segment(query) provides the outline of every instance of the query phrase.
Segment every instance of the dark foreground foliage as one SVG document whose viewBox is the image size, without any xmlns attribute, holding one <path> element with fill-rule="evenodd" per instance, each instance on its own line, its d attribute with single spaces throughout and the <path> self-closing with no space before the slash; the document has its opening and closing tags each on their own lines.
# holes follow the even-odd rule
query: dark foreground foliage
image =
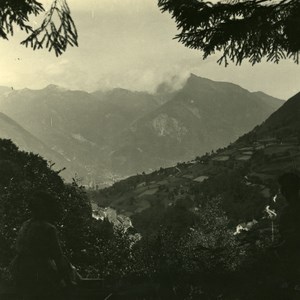
<svg viewBox="0 0 300 300">
<path fill-rule="evenodd" d="M 271 242 L 271 224 L 269 220 L 262 220 L 250 234 L 233 235 L 234 230 L 222 208 L 219 198 L 211 192 L 209 201 L 199 201 L 198 209 L 191 209 L 184 201 L 168 208 L 154 207 L 133 218 L 133 225 L 143 235 L 139 236 L 133 229 L 125 231 L 122 227 L 113 227 L 106 219 L 98 221 L 92 218 L 92 210 L 85 191 L 74 182 L 66 185 L 56 171 L 52 170 L 44 159 L 31 153 L 21 152 L 10 140 L 0 140 L 0 272 L 1 280 L 9 279 L 9 264 L 15 254 L 14 245 L 17 233 L 22 223 L 29 218 L 29 212 L 27 208 L 28 200 L 35 190 L 46 190 L 54 195 L 60 205 L 60 218 L 56 225 L 59 230 L 64 251 L 70 260 L 84 277 L 104 279 L 105 289 L 112 292 L 114 299 L 288 299 L 287 295 L 291 290 L 278 288 L 285 282 L 280 276 L 280 263 L 270 248 Z M 283 294 L 285 298 L 275 298 Z"/>
<path fill-rule="evenodd" d="M 201 0 L 159 0 L 158 5 L 163 12 L 167 10 L 175 21 L 180 32 L 174 37 L 188 48 L 203 50 L 204 59 L 217 51 L 221 51 L 221 56 L 218 62 L 227 66 L 230 60 L 238 65 L 247 59 L 251 64 L 260 63 L 263 58 L 273 62 L 278 63 L 281 59 L 292 58 L 294 62 L 299 63 L 299 55 L 300 45 L 299 41 L 300 23 L 300 4 L 298 0 L 283 0 L 279 1 L 267 0 L 233 0 L 213 2 Z"/>
</svg>

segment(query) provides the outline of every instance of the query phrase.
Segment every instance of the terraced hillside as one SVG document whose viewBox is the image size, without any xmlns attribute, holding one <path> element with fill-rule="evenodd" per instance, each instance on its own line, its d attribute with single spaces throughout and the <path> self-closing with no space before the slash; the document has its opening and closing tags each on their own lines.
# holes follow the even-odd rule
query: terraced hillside
<svg viewBox="0 0 300 300">
<path fill-rule="evenodd" d="M 289 100 L 265 122 L 229 146 L 207 154 L 185 163 L 180 163 L 175 167 L 161 169 L 149 174 L 141 174 L 116 183 L 112 187 L 95 192 L 92 199 L 101 206 L 110 206 L 121 212 L 133 217 L 133 219 L 140 218 L 150 210 L 160 210 L 175 205 L 179 205 L 189 209 L 198 209 L 201 204 L 211 198 L 220 198 L 223 208 L 234 224 L 262 217 L 265 206 L 271 203 L 274 196 L 277 192 L 276 178 L 284 172 L 293 171 L 297 172 L 300 168 L 300 128 L 294 125 L 300 117 L 300 110 L 296 110 L 300 102 L 300 92 Z M 285 135 L 279 134 L 283 128 L 279 125 L 281 116 L 285 117 L 289 109 L 293 111 L 290 121 L 284 125 L 290 129 Z"/>
</svg>

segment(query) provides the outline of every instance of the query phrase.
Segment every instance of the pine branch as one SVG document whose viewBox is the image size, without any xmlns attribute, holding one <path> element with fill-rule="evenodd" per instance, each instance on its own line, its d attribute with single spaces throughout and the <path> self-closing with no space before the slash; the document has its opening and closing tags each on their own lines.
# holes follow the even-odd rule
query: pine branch
<svg viewBox="0 0 300 300">
<path fill-rule="evenodd" d="M 174 37 L 187 47 L 203 51 L 203 57 L 204 59 L 217 51 L 223 52 L 218 62 L 227 66 L 229 60 L 239 65 L 247 58 L 253 64 L 260 62 L 263 58 L 276 63 L 283 59 L 292 58 L 297 64 L 300 50 L 300 1 L 296 0 L 282 0 L 278 3 L 268 0 L 231 0 L 224 3 L 220 3 L 213 4 L 203 0 L 159 0 L 158 5 L 162 12 L 168 11 L 175 20 L 177 27 L 181 32 Z"/>
<path fill-rule="evenodd" d="M 65 52 L 68 46 L 78 46 L 78 35 L 76 27 L 72 18 L 70 10 L 66 0 L 54 0 L 42 23 L 39 28 L 33 29 L 29 22 L 29 16 L 32 15 L 36 16 L 44 11 L 43 5 L 39 2 L 35 0 L 16 0 L 12 1 L 0 1 L 0 38 L 8 39 L 8 35 L 14 35 L 14 26 L 18 27 L 30 35 L 27 38 L 21 42 L 21 44 L 32 48 L 33 50 L 45 48 L 50 51 L 54 50 L 56 56 L 58 56 Z M 57 25 L 54 20 L 58 19 Z"/>
</svg>

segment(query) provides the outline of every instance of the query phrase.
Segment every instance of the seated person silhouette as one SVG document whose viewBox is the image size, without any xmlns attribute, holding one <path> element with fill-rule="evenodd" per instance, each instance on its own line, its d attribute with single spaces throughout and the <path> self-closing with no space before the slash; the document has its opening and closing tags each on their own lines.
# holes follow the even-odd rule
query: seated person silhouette
<svg viewBox="0 0 300 300">
<path fill-rule="evenodd" d="M 17 256 L 13 264 L 13 270 L 18 292 L 24 300 L 53 300 L 64 299 L 63 295 L 64 288 L 70 284 L 70 274 L 72 270 L 71 266 L 63 255 L 58 237 L 56 228 L 53 224 L 58 215 L 58 206 L 53 196 L 43 191 L 39 191 L 34 194 L 30 202 L 29 208 L 32 214 L 32 218 L 23 223 L 18 235 L 16 244 Z"/>
<path fill-rule="evenodd" d="M 287 204 L 283 210 L 279 222 L 279 231 L 282 241 L 277 250 L 282 264 L 284 275 L 290 288 L 300 285 L 300 199 L 299 195 L 300 185 L 300 180 L 299 176 L 293 173 L 286 173 L 279 177 L 278 181 L 280 186 L 280 191 L 286 200 Z"/>
</svg>

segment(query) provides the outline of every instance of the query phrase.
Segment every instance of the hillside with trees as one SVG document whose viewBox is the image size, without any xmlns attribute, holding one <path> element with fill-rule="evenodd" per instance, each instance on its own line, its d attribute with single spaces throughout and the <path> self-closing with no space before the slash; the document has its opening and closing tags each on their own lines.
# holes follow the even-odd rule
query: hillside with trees
<svg viewBox="0 0 300 300">
<path fill-rule="evenodd" d="M 284 172 L 297 171 L 299 164 L 299 111 L 298 107 L 300 102 L 299 93 L 291 98 L 265 121 L 248 133 L 244 135 L 228 146 L 197 157 L 193 160 L 177 164 L 175 167 L 163 168 L 148 174 L 143 173 L 116 183 L 111 187 L 99 191 L 94 194 L 95 198 L 99 205 L 110 206 L 131 216 L 140 214 L 154 207 L 167 207 L 175 205 L 178 201 L 188 207 L 198 206 L 207 198 L 221 197 L 222 207 L 236 226 L 239 222 L 248 221 L 262 217 L 263 209 L 277 192 L 276 178 Z"/>
<path fill-rule="evenodd" d="M 0 234 L 0 266 L 1 284 L 9 278 L 9 265 L 15 254 L 14 246 L 16 235 L 22 223 L 29 217 L 28 201 L 35 190 L 45 190 L 54 195 L 60 206 L 60 219 L 57 224 L 64 252 L 83 277 L 104 279 L 102 289 L 97 290 L 98 295 L 112 293 L 114 299 L 163 299 L 167 298 L 194 299 L 202 295 L 216 300 L 222 293 L 224 299 L 230 299 L 234 296 L 243 294 L 245 288 L 251 296 L 257 294 L 256 287 L 262 294 L 265 287 L 260 284 L 261 277 L 251 277 L 257 267 L 256 263 L 262 259 L 265 247 L 270 244 L 270 233 L 267 219 L 263 224 L 263 230 L 257 229 L 256 234 L 245 243 L 243 235 L 234 235 L 235 228 L 232 224 L 233 217 L 225 213 L 221 198 L 212 191 L 204 199 L 199 192 L 193 191 L 197 198 L 198 208 L 191 204 L 193 200 L 185 198 L 177 201 L 173 206 L 164 207 L 158 204 L 132 217 L 133 225 L 125 230 L 122 226 L 114 226 L 105 218 L 93 219 L 91 206 L 85 191 L 74 182 L 66 185 L 58 174 L 49 167 L 44 159 L 31 153 L 21 152 L 10 140 L 0 140 L 1 173 L 0 194 L 1 229 Z M 235 280 L 239 283 L 238 287 L 229 286 L 225 283 Z M 243 187 L 234 188 L 237 192 Z"/>
<path fill-rule="evenodd" d="M 210 203 L 218 202 L 219 207 L 228 219 L 228 228 L 237 232 L 248 232 L 246 239 L 255 239 L 265 235 L 270 239 L 279 238 L 276 230 L 272 234 L 270 221 L 265 207 L 271 207 L 279 215 L 285 204 L 284 199 L 278 195 L 278 187 L 277 180 L 278 176 L 286 172 L 298 172 L 300 163 L 299 152 L 300 148 L 298 123 L 299 117 L 298 107 L 300 102 L 299 93 L 289 100 L 263 123 L 228 146 L 202 156 L 197 157 L 193 160 L 185 163 L 178 163 L 176 167 L 164 168 L 149 174 L 140 174 L 117 183 L 110 187 L 91 194 L 92 200 L 100 206 L 109 206 L 130 217 L 135 228 L 144 235 L 151 235 L 155 232 L 160 232 L 161 228 L 168 228 L 168 233 L 173 232 L 187 234 L 183 228 L 192 228 L 195 224 L 194 214 L 203 213 L 203 208 Z M 278 217 L 274 219 L 275 229 L 278 221 Z M 283 128 L 290 128 L 282 133 Z M 259 273 L 267 278 L 266 274 Z"/>
<path fill-rule="evenodd" d="M 220 275 L 217 270 L 212 271 L 213 277 L 209 277 L 210 271 L 195 284 L 207 288 L 206 292 L 221 286 L 226 280 L 222 274 L 231 282 L 229 290 L 224 287 L 219 291 L 224 299 L 254 299 L 290 299 L 292 292 L 286 289 L 275 289 L 281 284 L 280 265 L 273 249 L 280 238 L 277 228 L 280 214 L 286 203 L 278 193 L 277 177 L 286 172 L 299 173 L 300 159 L 299 155 L 300 147 L 298 122 L 300 97 L 297 93 L 264 122 L 228 146 L 185 163 L 178 163 L 176 167 L 162 168 L 149 174 L 143 173 L 119 182 L 108 188 L 90 194 L 92 201 L 100 207 L 109 206 L 122 214 L 130 217 L 134 228 L 143 235 L 141 241 L 147 241 L 148 245 L 152 245 L 150 241 L 160 236 L 158 240 L 165 245 L 170 237 L 170 243 L 175 246 L 176 252 L 181 247 L 175 241 L 181 240 L 180 236 L 193 236 L 193 241 L 197 241 L 197 227 L 201 220 L 213 226 L 222 222 L 221 228 L 231 231 L 227 239 L 234 236 L 232 243 L 234 251 L 242 251 L 234 257 L 242 259 L 230 263 L 237 267 L 233 272 L 225 271 Z M 216 262 L 219 256 L 224 254 L 225 248 L 215 246 L 222 243 L 222 237 L 217 238 L 218 242 L 214 244 L 213 240 L 217 237 L 215 229 L 202 229 L 199 233 L 203 240 L 194 248 L 196 257 L 205 257 L 205 261 L 210 261 L 206 254 L 211 258 L 213 254 L 218 255 L 212 259 Z M 180 262 L 180 267 L 185 265 L 169 248 L 167 257 L 162 256 L 161 263 L 170 255 L 174 255 L 165 266 L 170 273 L 164 278 L 169 278 L 171 273 L 175 276 L 172 283 L 176 282 L 176 270 L 180 270 L 179 275 L 185 273 L 173 262 Z M 206 270 L 204 264 L 199 262 L 191 268 L 195 271 L 200 264 L 202 270 Z M 270 218 L 270 209 L 276 212 L 277 218 Z M 208 214 L 213 212 L 217 214 L 209 221 Z M 194 299 L 200 296 L 199 291 L 195 292 Z M 236 280 L 237 285 L 232 286 L 232 280 Z M 282 128 L 290 128 L 282 133 Z M 212 299 L 217 299 L 216 295 L 211 295 Z M 212 233 L 212 240 L 208 237 Z M 241 290 L 245 289 L 243 296 Z"/>
</svg>

